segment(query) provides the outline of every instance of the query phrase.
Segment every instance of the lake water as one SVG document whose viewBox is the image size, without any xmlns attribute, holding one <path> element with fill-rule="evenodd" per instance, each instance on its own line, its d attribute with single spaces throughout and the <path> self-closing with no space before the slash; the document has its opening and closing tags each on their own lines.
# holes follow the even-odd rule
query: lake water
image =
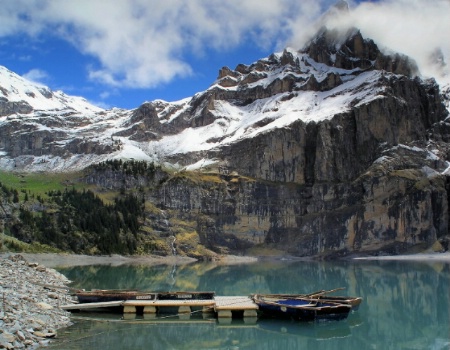
<svg viewBox="0 0 450 350">
<path fill-rule="evenodd" d="M 58 331 L 58 337 L 49 348 L 58 349 L 218 349 L 284 349 L 384 349 L 450 349 L 450 264 L 442 262 L 373 261 L 323 262 L 282 262 L 264 261 L 251 264 L 237 265 L 217 265 L 209 263 L 200 263 L 178 266 L 91 266 L 64 268 L 58 269 L 74 282 L 75 288 L 130 289 L 175 291 L 182 290 L 215 291 L 217 295 L 248 295 L 254 293 L 307 293 L 323 289 L 346 287 L 340 294 L 364 297 L 359 310 L 351 314 L 346 320 L 315 323 L 304 323 L 276 320 L 249 320 L 237 319 L 221 321 L 196 315 L 187 320 L 171 314 L 156 318 L 137 316 L 125 319 L 120 314 L 75 314 L 74 325 Z"/>
</svg>

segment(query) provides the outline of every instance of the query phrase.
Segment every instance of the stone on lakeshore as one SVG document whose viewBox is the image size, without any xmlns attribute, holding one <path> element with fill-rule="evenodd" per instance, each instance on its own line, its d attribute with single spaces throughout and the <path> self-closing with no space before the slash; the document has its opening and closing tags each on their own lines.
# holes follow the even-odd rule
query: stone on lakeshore
<svg viewBox="0 0 450 350">
<path fill-rule="evenodd" d="M 14 347 L 11 343 L 3 342 L 0 340 L 0 349 L 5 349 L 10 350 L 14 349 Z"/>
<path fill-rule="evenodd" d="M 17 262 L 22 261 L 26 261 L 26 260 L 22 255 L 18 254 L 14 255 L 13 255 L 8 258 L 10 261 Z"/>
<path fill-rule="evenodd" d="M 22 331 L 21 332 L 20 330 L 16 332 L 17 336 L 22 342 L 25 341 L 26 338 Z"/>
<path fill-rule="evenodd" d="M 15 333 L 20 330 L 22 329 L 21 324 L 17 321 L 16 320 L 13 326 L 9 328 L 9 330 L 11 333 Z"/>
<path fill-rule="evenodd" d="M 32 340 L 28 339 L 29 340 L 25 340 L 24 343 L 25 346 L 30 346 L 34 344 L 34 342 Z"/>
<path fill-rule="evenodd" d="M 49 310 L 53 309 L 53 305 L 52 307 L 51 305 L 44 302 L 40 302 L 36 304 L 38 307 L 44 310 Z"/>
<path fill-rule="evenodd" d="M 35 262 L 31 262 L 27 264 L 29 265 L 28 266 L 33 268 L 37 268 L 35 267 L 39 266 L 39 264 Z"/>
<path fill-rule="evenodd" d="M 46 333 L 39 331 L 35 331 L 33 334 L 38 337 L 43 338 L 47 337 L 46 336 Z"/>
<path fill-rule="evenodd" d="M 50 292 L 46 295 L 50 298 L 55 299 L 59 299 L 59 295 L 57 293 L 53 292 Z"/>
<path fill-rule="evenodd" d="M 9 333 L 2 333 L 4 334 L 0 334 L 0 349 L 14 349 L 14 347 L 12 344 L 15 340 L 15 336 Z"/>
</svg>

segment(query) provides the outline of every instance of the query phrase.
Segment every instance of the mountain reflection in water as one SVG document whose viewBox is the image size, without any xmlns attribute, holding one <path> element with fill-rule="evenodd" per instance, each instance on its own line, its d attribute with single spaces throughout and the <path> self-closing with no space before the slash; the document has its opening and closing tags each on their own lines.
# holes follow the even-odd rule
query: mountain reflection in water
<svg viewBox="0 0 450 350">
<path fill-rule="evenodd" d="M 400 349 L 421 348 L 448 349 L 450 344 L 449 300 L 450 264 L 443 262 L 367 261 L 323 262 L 293 262 L 263 261 L 257 263 L 238 265 L 218 265 L 211 263 L 198 263 L 179 266 L 160 265 L 154 266 L 85 266 L 58 269 L 73 281 L 74 288 L 129 289 L 171 291 L 180 290 L 215 291 L 217 295 L 248 295 L 252 293 L 306 293 L 322 289 L 346 288 L 341 294 L 360 296 L 364 299 L 359 310 L 351 314 L 347 320 L 317 323 L 304 323 L 276 320 L 216 320 L 197 314 L 185 319 L 174 316 L 153 318 L 133 315 L 131 319 L 122 319 L 122 315 L 75 314 L 75 325 L 59 331 L 58 338 L 49 348 L 66 349 L 90 348 L 97 349 L 321 349 L 365 349 L 369 348 Z"/>
</svg>

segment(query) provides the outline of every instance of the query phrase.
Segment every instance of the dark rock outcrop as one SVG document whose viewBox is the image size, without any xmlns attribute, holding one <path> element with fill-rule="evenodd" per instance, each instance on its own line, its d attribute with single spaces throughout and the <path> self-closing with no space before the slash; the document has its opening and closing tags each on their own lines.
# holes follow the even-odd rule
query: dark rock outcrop
<svg viewBox="0 0 450 350">
<path fill-rule="evenodd" d="M 34 108 L 25 101 L 10 102 L 8 99 L 4 97 L 0 97 L 0 117 L 5 116 L 7 116 L 15 114 L 28 114 L 32 112 Z"/>
<path fill-rule="evenodd" d="M 329 66 L 348 70 L 359 69 L 363 70 L 373 68 L 407 76 L 412 77 L 418 74 L 418 68 L 415 62 L 406 56 L 398 54 L 387 55 L 381 52 L 376 44 L 371 39 L 364 39 L 359 31 L 353 28 L 344 33 L 334 30 L 330 30 L 323 28 L 319 33 L 302 51 L 306 53 L 315 61 Z"/>
</svg>

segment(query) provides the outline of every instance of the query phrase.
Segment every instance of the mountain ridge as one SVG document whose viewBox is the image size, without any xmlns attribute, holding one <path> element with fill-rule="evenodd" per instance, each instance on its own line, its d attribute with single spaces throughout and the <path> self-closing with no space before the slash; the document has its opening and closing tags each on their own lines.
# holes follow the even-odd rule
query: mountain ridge
<svg viewBox="0 0 450 350">
<path fill-rule="evenodd" d="M 98 191 L 135 192 L 145 203 L 147 212 L 142 217 L 141 239 L 144 251 L 150 253 L 164 245 L 164 251 L 173 251 L 173 236 L 180 242 L 178 252 L 199 255 L 198 245 L 218 253 L 246 254 L 261 249 L 272 249 L 296 256 L 340 257 L 355 254 L 396 254 L 435 245 L 448 250 L 450 159 L 450 129 L 448 105 L 448 90 L 442 90 L 435 80 L 421 78 L 413 60 L 400 54 L 385 55 L 372 40 L 364 38 L 358 30 L 352 29 L 344 33 L 321 29 L 315 39 L 301 50 L 286 49 L 248 65 L 240 64 L 234 70 L 224 66 L 209 88 L 189 98 L 174 102 L 158 100 L 147 102 L 132 110 L 115 109 L 84 114 L 67 108 L 54 112 L 32 111 L 0 117 L 0 169 L 12 171 L 66 171 L 83 169 L 79 181 L 98 187 Z M 158 165 L 149 177 L 132 174 L 121 159 Z"/>
<path fill-rule="evenodd" d="M 382 93 L 376 86 L 371 92 L 366 83 L 377 84 L 377 79 L 388 76 L 389 72 L 411 77 L 417 74 L 417 67 L 411 59 L 401 55 L 387 56 L 381 53 L 373 41 L 364 39 L 358 29 L 352 28 L 343 37 L 340 33 L 322 28 L 314 39 L 301 50 L 287 49 L 280 53 L 273 54 L 250 65 L 239 64 L 234 71 L 224 66 L 219 72 L 218 78 L 208 89 L 182 101 L 168 102 L 160 100 L 145 103 L 133 110 L 102 110 L 87 104 L 63 104 L 69 98 L 62 94 L 60 106 L 67 109 L 63 123 L 56 117 L 49 123 L 50 114 L 33 121 L 29 118 L 37 107 L 28 107 L 40 90 L 47 91 L 47 96 L 58 96 L 42 87 L 19 94 L 22 100 L 0 102 L 17 105 L 23 102 L 21 113 L 10 111 L 7 119 L 12 120 L 14 115 L 38 133 L 47 126 L 60 128 L 53 138 L 47 135 L 48 142 L 58 146 L 57 159 L 52 153 L 56 148 L 40 148 L 38 152 L 32 146 L 28 155 L 25 147 L 15 151 L 4 141 L 0 143 L 2 154 L 0 168 L 28 171 L 54 171 L 73 170 L 111 158 L 134 158 L 163 163 L 169 160 L 175 167 L 186 166 L 195 170 L 195 163 L 203 161 L 193 153 L 207 151 L 268 130 L 272 127 L 284 127 L 294 120 L 317 121 L 334 115 L 353 105 L 366 103 L 370 94 Z M 196 162 L 188 164 L 176 158 L 176 154 L 191 154 L 196 158 Z M 358 96 L 347 92 L 359 88 L 363 89 L 367 89 Z M 64 128 L 64 122 L 69 121 L 69 129 Z M 35 117 L 39 117 L 42 111 L 35 111 Z M 33 159 L 39 152 L 42 158 Z M 334 97 L 341 93 L 341 101 Z M 6 119 L 0 124 L 4 129 Z M 305 105 L 302 111 L 297 105 Z"/>
</svg>

